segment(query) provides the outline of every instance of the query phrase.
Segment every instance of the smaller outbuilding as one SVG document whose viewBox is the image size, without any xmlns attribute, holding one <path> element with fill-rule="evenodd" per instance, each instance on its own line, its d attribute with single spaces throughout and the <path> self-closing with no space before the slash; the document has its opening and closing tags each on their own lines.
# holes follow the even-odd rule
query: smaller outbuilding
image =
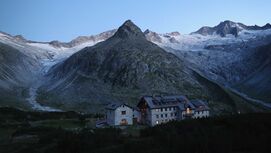
<svg viewBox="0 0 271 153">
<path fill-rule="evenodd" d="M 139 113 L 135 109 L 126 104 L 122 103 L 111 103 L 106 106 L 106 120 L 107 124 L 111 126 L 126 125 L 132 125 L 136 120 L 136 123 L 138 119 L 138 115 Z"/>
</svg>

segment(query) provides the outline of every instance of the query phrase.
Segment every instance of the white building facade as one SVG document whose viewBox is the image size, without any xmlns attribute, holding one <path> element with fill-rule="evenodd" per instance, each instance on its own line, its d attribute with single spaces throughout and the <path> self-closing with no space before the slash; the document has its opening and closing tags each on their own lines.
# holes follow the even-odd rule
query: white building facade
<svg viewBox="0 0 271 153">
<path fill-rule="evenodd" d="M 209 108 L 206 103 L 200 100 L 194 100 L 190 101 L 184 96 L 143 96 L 136 107 L 138 108 L 133 108 L 125 104 L 109 104 L 106 108 L 106 121 L 108 125 L 113 126 L 125 125 L 140 124 L 145 124 L 153 126 L 171 121 L 189 119 L 194 119 L 206 117 L 209 117 Z"/>
<path fill-rule="evenodd" d="M 106 120 L 107 124 L 111 126 L 126 125 L 132 125 L 133 123 L 133 119 L 134 113 L 133 108 L 125 104 L 109 104 L 106 108 Z"/>
<path fill-rule="evenodd" d="M 178 108 L 174 106 L 173 107 L 169 107 L 159 108 L 151 109 L 147 112 L 149 112 L 148 123 L 150 125 L 154 125 L 168 122 L 169 121 L 177 120 L 179 115 L 178 112 Z"/>
<path fill-rule="evenodd" d="M 208 117 L 209 115 L 209 107 L 203 102 L 199 100 L 190 101 L 184 96 L 145 96 L 143 97 L 142 97 L 138 105 L 138 107 L 141 113 L 141 123 L 143 124 L 147 124 L 151 126 L 154 126 L 159 124 L 168 122 L 170 121 L 187 119 L 192 118 L 197 118 Z"/>
</svg>

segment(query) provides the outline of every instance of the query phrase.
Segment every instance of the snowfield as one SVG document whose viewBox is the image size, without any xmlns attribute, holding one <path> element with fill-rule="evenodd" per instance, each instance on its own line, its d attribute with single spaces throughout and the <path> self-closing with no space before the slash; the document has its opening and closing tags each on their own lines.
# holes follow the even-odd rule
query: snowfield
<svg viewBox="0 0 271 153">
<path fill-rule="evenodd" d="M 47 73 L 50 68 L 54 65 L 66 59 L 73 54 L 82 49 L 86 47 L 90 47 L 101 41 L 94 42 L 92 41 L 84 43 L 83 43 L 77 46 L 69 48 L 65 47 L 55 47 L 47 43 L 27 43 L 27 45 L 32 46 L 36 48 L 44 51 L 45 52 L 49 53 L 51 56 L 51 58 L 45 58 L 41 60 L 42 65 L 44 66 L 43 71 L 43 73 Z"/>
<path fill-rule="evenodd" d="M 271 29 L 267 29 L 269 30 L 244 30 L 240 32 L 239 33 L 238 37 L 236 37 L 232 35 L 227 35 L 226 37 L 222 37 L 216 34 L 204 36 L 199 34 L 187 34 L 174 36 L 166 34 L 159 34 L 160 38 L 161 38 L 162 42 L 153 41 L 153 42 L 162 47 L 169 47 L 175 50 L 192 51 L 200 51 L 204 50 L 205 46 L 212 45 L 225 45 L 237 43 L 243 43 L 253 39 L 256 39 L 258 37 L 264 37 L 271 34 Z M 173 37 L 176 41 L 174 42 L 170 41 Z"/>
</svg>

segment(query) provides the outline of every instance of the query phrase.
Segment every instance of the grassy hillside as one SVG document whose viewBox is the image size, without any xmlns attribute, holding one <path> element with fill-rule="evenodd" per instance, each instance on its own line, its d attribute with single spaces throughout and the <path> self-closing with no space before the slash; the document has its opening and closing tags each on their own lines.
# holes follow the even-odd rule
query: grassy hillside
<svg viewBox="0 0 271 153">
<path fill-rule="evenodd" d="M 270 94 L 271 88 L 270 83 L 271 85 L 271 76 L 270 78 L 271 72 L 271 61 L 270 64 L 267 65 L 262 68 L 258 71 L 254 73 L 244 81 L 236 86 L 236 88 L 242 92 L 246 93 L 250 97 L 258 99 L 266 102 L 271 103 L 271 98 Z"/>
<path fill-rule="evenodd" d="M 271 44 L 269 43 L 268 45 L 262 46 L 256 49 L 256 51 L 251 58 L 246 59 L 249 61 L 253 61 L 252 64 L 254 65 L 258 65 L 256 64 L 260 63 L 260 66 L 251 74 L 244 80 L 240 82 L 235 85 L 236 89 L 237 89 L 249 96 L 249 97 L 258 99 L 267 102 L 271 103 L 271 94 L 270 96 L 271 89 L 271 85 L 270 87 L 271 81 L 271 77 L 270 79 L 271 71 Z"/>
</svg>

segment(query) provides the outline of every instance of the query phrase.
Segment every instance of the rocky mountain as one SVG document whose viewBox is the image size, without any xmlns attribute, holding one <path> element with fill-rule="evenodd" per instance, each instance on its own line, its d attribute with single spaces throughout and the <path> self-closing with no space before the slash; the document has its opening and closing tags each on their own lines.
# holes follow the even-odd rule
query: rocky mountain
<svg viewBox="0 0 271 153">
<path fill-rule="evenodd" d="M 38 62 L 34 59 L 7 45 L 0 43 L 0 45 L 1 53 L 0 51 L 1 76 L 0 76 L 2 80 L 0 85 L 5 88 L 9 90 L 12 86 L 16 86 L 20 84 L 26 84 L 26 83 L 31 81 L 32 77 L 31 79 L 28 74 L 32 74 L 29 72 L 34 72 L 39 66 Z M 21 75 L 17 75 L 18 72 Z"/>
<path fill-rule="evenodd" d="M 12 78 L 10 82 L 5 80 L 1 81 L 2 89 L 7 85 L 20 90 L 14 94 L 5 89 L 0 91 L 1 98 L 12 93 L 14 97 L 21 94 L 22 99 L 29 101 L 34 109 L 45 110 L 55 110 L 42 105 L 48 105 L 66 110 L 78 110 L 94 112 L 104 104 L 114 101 L 121 101 L 134 104 L 141 95 L 162 94 L 183 94 L 191 98 L 198 98 L 208 100 L 215 113 L 243 111 L 258 111 L 263 109 L 254 105 L 254 101 L 261 100 L 268 103 L 270 90 L 265 84 L 269 84 L 269 75 L 268 50 L 265 46 L 271 42 L 271 34 L 270 23 L 262 27 L 256 26 L 247 26 L 243 24 L 226 21 L 215 27 L 221 31 L 221 35 L 206 35 L 195 33 L 186 35 L 176 32 L 160 34 L 147 29 L 144 33 L 130 21 L 126 21 L 118 30 L 112 30 L 93 36 L 81 36 L 69 42 L 52 41 L 48 42 L 39 42 L 28 40 L 22 36 L 14 36 L 0 32 L 0 41 L 5 47 L 16 51 L 32 65 L 26 64 L 26 69 L 15 67 L 20 67 L 18 63 L 14 65 L 4 60 L 3 64 L 13 70 L 6 76 L 7 69 L 1 72 L 0 76 Z M 238 38 L 231 34 L 231 27 L 237 27 Z M 9 104 L 6 100 L 1 105 Z M 18 59 L 19 63 L 25 61 Z M 256 88 L 251 90 L 252 85 Z M 7 55 L 13 58 L 12 54 Z"/>
<path fill-rule="evenodd" d="M 271 100 L 270 94 L 271 90 L 266 84 L 270 84 L 269 79 L 269 75 L 268 62 L 270 58 L 269 54 L 270 52 L 267 46 L 271 43 L 271 29 L 255 30 L 257 26 L 246 28 L 254 30 L 244 30 L 239 32 L 238 37 L 228 36 L 222 37 L 214 35 L 203 36 L 198 34 L 192 34 L 178 39 L 180 43 L 165 43 L 161 46 L 168 51 L 173 53 L 184 60 L 196 69 L 202 72 L 204 76 L 215 81 L 224 86 L 229 87 L 240 92 L 240 95 L 254 99 L 254 101 L 262 101 L 269 104 Z M 182 43 L 186 40 L 191 40 L 190 42 Z M 253 86 L 255 88 L 247 89 Z M 199 39 L 191 39 L 196 37 Z M 268 25 L 264 27 L 268 27 Z"/>
<path fill-rule="evenodd" d="M 21 35 L 17 35 L 13 36 L 4 32 L 0 32 L 1 35 L 6 37 L 7 39 L 11 39 L 16 42 L 19 42 L 31 44 L 39 44 L 48 45 L 55 48 L 55 49 L 62 48 L 71 48 L 82 45 L 83 44 L 85 43 L 92 44 L 90 43 L 95 44 L 99 42 L 103 41 L 111 37 L 116 32 L 116 28 L 112 30 L 106 31 L 96 35 L 84 36 L 79 36 L 69 42 L 63 42 L 56 40 L 55 40 L 48 42 L 42 42 L 29 40 L 25 38 Z"/>
<path fill-rule="evenodd" d="M 35 79 L 36 78 L 38 77 L 38 73 L 41 66 L 39 62 L 35 59 L 27 55 L 12 47 L 2 43 L 0 43 L 0 97 L 1 105 L 13 106 L 17 106 L 24 107 L 24 105 L 28 105 L 26 103 L 27 91 Z"/>
<path fill-rule="evenodd" d="M 265 102 L 271 102 L 269 93 L 271 92 L 270 88 L 266 85 L 271 83 L 269 79 L 270 50 L 266 48 L 269 44 L 256 45 L 251 42 L 247 42 L 246 45 L 242 44 L 227 45 L 211 47 L 207 50 L 197 51 L 175 51 L 179 57 L 184 59 L 189 63 L 196 69 L 201 71 L 205 77 L 209 78 L 225 86 L 237 89 L 242 93 L 248 95 L 248 97 L 261 100 Z M 270 36 L 261 42 L 269 41 L 271 42 Z"/>
<path fill-rule="evenodd" d="M 71 56 L 66 60 L 56 65 L 48 72 L 46 83 L 40 89 L 39 101 L 44 104 L 68 110 L 76 108 L 77 109 L 86 111 L 97 111 L 104 104 L 114 101 L 123 101 L 135 105 L 140 97 L 147 94 L 182 94 L 186 95 L 190 98 L 195 98 L 208 99 L 211 107 L 215 113 L 220 113 L 229 111 L 236 111 L 243 108 L 222 88 L 213 82 L 203 77 L 195 71 L 191 69 L 179 58 L 173 54 L 167 52 L 153 43 L 147 40 L 144 34 L 135 24 L 128 20 L 122 25 L 112 37 L 103 42 L 99 43 L 94 46 L 85 48 Z M 250 111 L 258 109 L 250 105 L 245 108 Z"/>
<path fill-rule="evenodd" d="M 264 30 L 271 29 L 271 25 L 269 23 L 262 27 L 256 25 L 254 26 L 247 26 L 241 23 L 232 22 L 232 21 L 227 20 L 223 22 L 214 27 L 208 27 L 206 26 L 199 29 L 199 30 L 193 33 L 198 34 L 200 34 L 205 36 L 208 35 L 212 35 L 216 34 L 222 36 L 220 37 L 224 37 L 228 34 L 235 35 L 233 36 L 237 37 L 240 31 L 245 30 Z"/>
<path fill-rule="evenodd" d="M 76 38 L 69 42 L 52 41 L 50 42 L 40 42 L 29 40 L 20 35 L 13 36 L 9 34 L 2 32 L 0 32 L 0 42 L 7 45 L 11 46 L 16 49 L 25 54 L 39 61 L 43 66 L 42 70 L 45 74 L 51 66 L 67 58 L 73 54 L 74 53 L 88 46 L 92 46 L 111 37 L 115 32 L 117 30 L 111 30 L 98 34 L 99 35 L 85 36 L 80 36 Z"/>
<path fill-rule="evenodd" d="M 49 42 L 49 44 L 53 46 L 54 47 L 59 48 L 63 47 L 67 48 L 71 48 L 85 43 L 89 43 L 92 42 L 93 44 L 97 44 L 95 43 L 103 41 L 111 37 L 116 32 L 115 28 L 114 30 L 110 30 L 99 34 L 98 35 L 86 36 L 78 36 L 78 37 L 74 39 L 69 42 L 61 42 L 56 40 L 54 41 Z"/>
<path fill-rule="evenodd" d="M 151 32 L 148 28 L 144 33 L 147 39 L 152 42 L 162 43 L 162 39 L 161 36 L 157 33 L 152 31 Z"/>
<path fill-rule="evenodd" d="M 151 31 L 148 28 L 144 33 L 147 40 L 151 41 L 152 42 L 159 43 L 163 43 L 163 39 L 169 39 L 167 40 L 171 43 L 178 43 L 178 41 L 174 38 L 180 36 L 180 33 L 178 32 L 174 32 L 163 34 L 159 34 L 155 32 Z"/>
<path fill-rule="evenodd" d="M 242 81 L 237 83 L 236 88 L 240 90 L 241 92 L 256 98 L 267 102 L 271 102 L 271 95 L 270 97 L 271 90 L 271 86 L 270 88 L 271 82 L 271 43 L 268 44 L 257 48 L 256 51 L 253 56 L 249 56 L 251 57 L 249 58 L 254 57 L 253 61 L 253 65 L 257 66 L 255 70 L 250 74 Z M 251 61 L 251 59 L 246 59 L 247 61 Z"/>
</svg>

